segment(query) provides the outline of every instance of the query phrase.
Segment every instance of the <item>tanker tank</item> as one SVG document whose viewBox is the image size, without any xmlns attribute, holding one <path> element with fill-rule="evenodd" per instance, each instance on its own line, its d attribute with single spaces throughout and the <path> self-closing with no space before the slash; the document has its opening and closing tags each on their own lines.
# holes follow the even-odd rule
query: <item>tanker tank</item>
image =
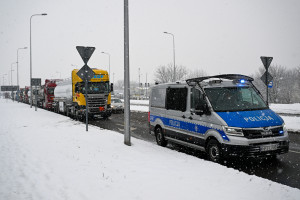
<svg viewBox="0 0 300 200">
<path fill-rule="evenodd" d="M 71 103 L 72 101 L 72 80 L 70 79 L 65 79 L 65 80 L 57 82 L 57 85 L 54 90 L 54 96 L 56 100 L 66 99 L 66 102 Z"/>
</svg>

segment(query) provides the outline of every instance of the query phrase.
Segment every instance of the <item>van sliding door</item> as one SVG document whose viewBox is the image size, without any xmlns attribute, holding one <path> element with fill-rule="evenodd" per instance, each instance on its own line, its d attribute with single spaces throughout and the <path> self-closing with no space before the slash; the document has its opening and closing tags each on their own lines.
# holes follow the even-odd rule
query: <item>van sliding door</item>
<svg viewBox="0 0 300 200">
<path fill-rule="evenodd" d="M 185 124 L 186 119 L 187 107 L 187 100 L 188 88 L 184 87 L 180 87 L 174 88 L 169 87 L 168 89 L 167 87 L 166 104 L 166 122 L 165 127 L 166 131 L 165 135 L 168 137 L 173 138 L 179 140 L 183 140 L 184 135 L 179 133 L 181 131 L 185 131 Z"/>
</svg>

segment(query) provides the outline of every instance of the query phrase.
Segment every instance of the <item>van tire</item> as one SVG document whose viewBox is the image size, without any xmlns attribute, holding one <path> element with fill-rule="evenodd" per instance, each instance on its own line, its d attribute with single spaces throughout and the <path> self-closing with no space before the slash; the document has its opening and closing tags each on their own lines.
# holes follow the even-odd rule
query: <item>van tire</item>
<svg viewBox="0 0 300 200">
<path fill-rule="evenodd" d="M 221 163 L 222 159 L 222 151 L 220 147 L 220 145 L 218 141 L 214 139 L 211 139 L 207 144 L 207 149 L 206 147 L 208 157 L 209 159 L 210 160 L 217 163 Z"/>
<path fill-rule="evenodd" d="M 160 127 L 156 127 L 155 130 L 155 135 L 156 141 L 158 145 L 163 147 L 167 146 L 167 142 L 168 143 L 163 134 L 162 128 Z"/>
</svg>

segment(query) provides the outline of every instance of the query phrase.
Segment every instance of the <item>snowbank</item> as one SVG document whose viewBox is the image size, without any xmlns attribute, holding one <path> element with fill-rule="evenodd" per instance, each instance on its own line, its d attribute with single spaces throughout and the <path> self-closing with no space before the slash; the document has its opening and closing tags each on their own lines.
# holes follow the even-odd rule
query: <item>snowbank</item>
<svg viewBox="0 0 300 200">
<path fill-rule="evenodd" d="M 68 199 L 72 200 L 93 199 L 120 199 L 124 200 L 139 199 L 224 199 L 249 199 L 264 200 L 268 199 L 277 200 L 286 199 L 295 200 L 300 198 L 300 190 L 283 185 L 255 176 L 246 174 L 230 168 L 194 157 L 154 145 L 154 144 L 132 138 L 132 146 L 123 145 L 124 138 L 121 134 L 96 127 L 89 126 L 89 132 L 85 132 L 85 125 L 66 117 L 40 109 L 36 112 L 27 105 L 10 101 L 0 100 L 1 119 L 0 134 L 0 199 L 7 200 L 23 199 L 44 200 L 54 200 Z"/>
<path fill-rule="evenodd" d="M 300 116 L 300 104 L 298 103 L 294 104 L 270 104 L 270 108 L 277 113 L 284 114 L 299 114 Z"/>
</svg>

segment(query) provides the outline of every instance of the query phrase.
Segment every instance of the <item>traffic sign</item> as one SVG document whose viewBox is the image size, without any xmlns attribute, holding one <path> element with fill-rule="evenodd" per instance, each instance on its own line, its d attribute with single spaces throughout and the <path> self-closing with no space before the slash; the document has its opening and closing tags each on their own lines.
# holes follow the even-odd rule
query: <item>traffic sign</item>
<svg viewBox="0 0 300 200">
<path fill-rule="evenodd" d="M 268 69 L 273 59 L 273 57 L 268 57 L 262 56 L 260 57 L 264 66 L 266 70 Z"/>
<path fill-rule="evenodd" d="M 31 85 L 34 86 L 41 86 L 41 78 L 31 78 Z"/>
<path fill-rule="evenodd" d="M 268 74 L 268 75 L 267 74 L 267 72 L 266 72 L 262 75 L 261 79 L 264 83 L 264 84 L 268 85 L 273 79 L 272 75 L 269 73 Z M 268 77 L 267 80 L 267 84 L 266 81 L 266 77 L 267 75 Z"/>
<path fill-rule="evenodd" d="M 87 63 L 89 60 L 91 56 L 95 50 L 95 47 L 88 47 L 80 46 L 76 46 L 76 48 L 85 64 L 87 64 Z"/>
<path fill-rule="evenodd" d="M 273 81 L 270 81 L 268 85 L 269 88 L 272 88 L 273 86 Z"/>
<path fill-rule="evenodd" d="M 19 86 L 1 86 L 1 91 L 15 91 L 19 90 Z"/>
<path fill-rule="evenodd" d="M 85 64 L 77 73 L 77 74 L 82 80 L 87 82 L 92 78 L 93 78 L 95 74 L 93 70 L 87 65 Z"/>
</svg>

